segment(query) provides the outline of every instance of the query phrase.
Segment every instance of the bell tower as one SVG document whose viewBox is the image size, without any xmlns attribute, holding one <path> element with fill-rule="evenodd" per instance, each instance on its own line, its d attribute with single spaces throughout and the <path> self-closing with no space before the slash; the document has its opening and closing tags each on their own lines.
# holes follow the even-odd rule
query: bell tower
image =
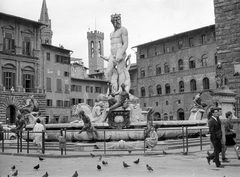
<svg viewBox="0 0 240 177">
<path fill-rule="evenodd" d="M 104 33 L 100 32 L 96 30 L 89 32 L 87 32 L 88 46 L 88 52 L 89 70 L 89 74 L 93 74 L 102 69 L 104 69 L 104 60 L 99 57 L 99 55 L 103 55 L 104 57 L 104 46 L 103 48 Z"/>
<path fill-rule="evenodd" d="M 46 3 L 46 0 L 43 0 L 42 5 L 41 11 L 40 18 L 38 21 L 41 23 L 46 24 L 46 27 L 43 27 L 42 31 L 41 29 L 42 43 L 51 45 L 52 43 L 52 37 L 53 33 L 51 29 L 51 20 L 49 18 L 48 11 Z"/>
</svg>

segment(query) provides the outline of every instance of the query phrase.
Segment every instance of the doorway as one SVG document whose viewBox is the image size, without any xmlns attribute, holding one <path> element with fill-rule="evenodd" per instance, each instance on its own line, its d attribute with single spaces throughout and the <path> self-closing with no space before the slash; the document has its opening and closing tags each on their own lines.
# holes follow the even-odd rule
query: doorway
<svg viewBox="0 0 240 177">
<path fill-rule="evenodd" d="M 180 108 L 177 112 L 178 118 L 178 120 L 185 120 L 184 111 L 184 110 Z"/>
<path fill-rule="evenodd" d="M 11 105 L 9 105 L 6 109 L 6 124 L 15 124 L 16 118 L 16 110 L 15 106 Z"/>
</svg>

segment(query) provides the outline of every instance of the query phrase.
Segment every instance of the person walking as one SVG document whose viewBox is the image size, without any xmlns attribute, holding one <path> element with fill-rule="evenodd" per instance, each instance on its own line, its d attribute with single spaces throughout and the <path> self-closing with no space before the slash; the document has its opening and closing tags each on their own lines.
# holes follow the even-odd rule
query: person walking
<svg viewBox="0 0 240 177">
<path fill-rule="evenodd" d="M 236 142 L 235 142 L 234 138 L 236 138 L 236 134 L 234 130 L 233 131 L 232 115 L 233 117 L 232 112 L 229 111 L 225 113 L 225 115 L 227 119 L 227 122 L 226 120 L 224 128 L 225 130 L 225 134 L 226 142 L 225 140 L 226 149 L 225 149 L 226 151 L 228 147 L 233 147 L 236 153 L 238 161 L 239 159 L 240 161 L 240 157 L 236 146 Z"/>
<path fill-rule="evenodd" d="M 219 118 L 221 110 L 221 108 L 217 107 L 211 109 L 212 116 L 211 117 L 209 120 L 208 124 L 209 126 L 210 138 L 214 148 L 214 152 L 213 153 L 208 155 L 207 158 L 208 164 L 210 164 L 210 162 L 213 158 L 215 159 L 215 163 L 217 168 L 223 168 L 219 160 L 219 154 L 222 150 L 222 137 L 221 122 Z"/>
<path fill-rule="evenodd" d="M 36 124 L 34 125 L 33 132 L 35 132 L 34 134 L 34 138 L 33 142 L 37 145 L 38 149 L 37 152 L 41 152 L 40 151 L 42 147 L 42 140 L 43 136 L 42 135 L 42 131 L 46 130 L 45 129 L 39 118 L 36 120 Z"/>
</svg>

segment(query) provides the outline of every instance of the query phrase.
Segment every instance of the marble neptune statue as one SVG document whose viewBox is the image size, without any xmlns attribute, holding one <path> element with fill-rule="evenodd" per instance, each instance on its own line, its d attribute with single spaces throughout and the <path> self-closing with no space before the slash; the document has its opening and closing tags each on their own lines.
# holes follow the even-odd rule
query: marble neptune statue
<svg viewBox="0 0 240 177">
<path fill-rule="evenodd" d="M 111 53 L 109 57 L 105 57 L 101 55 L 100 56 L 100 57 L 105 60 L 109 62 L 105 71 L 105 75 L 107 79 L 111 84 L 113 86 L 112 91 L 116 93 L 120 93 L 122 90 L 120 85 L 125 84 L 125 88 L 128 93 L 129 93 L 130 87 L 130 76 L 128 70 L 129 68 L 126 61 L 130 60 L 131 55 L 127 56 L 126 49 L 127 51 L 128 45 L 128 32 L 126 28 L 121 25 L 121 15 L 119 14 L 114 14 L 112 15 L 111 16 L 111 21 L 113 25 L 114 29 L 112 33 L 111 31 L 110 37 L 110 41 L 111 47 L 110 51 Z"/>
</svg>

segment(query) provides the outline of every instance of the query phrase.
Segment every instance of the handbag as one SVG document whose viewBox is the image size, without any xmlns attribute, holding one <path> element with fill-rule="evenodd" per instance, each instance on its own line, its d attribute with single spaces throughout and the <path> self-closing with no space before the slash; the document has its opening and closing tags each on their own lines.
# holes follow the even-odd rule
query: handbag
<svg viewBox="0 0 240 177">
<path fill-rule="evenodd" d="M 227 136 L 232 138 L 236 138 L 236 133 L 234 132 L 232 132 L 226 135 Z"/>
<path fill-rule="evenodd" d="M 231 133 L 232 138 L 236 138 L 236 133 L 234 132 Z"/>
</svg>

